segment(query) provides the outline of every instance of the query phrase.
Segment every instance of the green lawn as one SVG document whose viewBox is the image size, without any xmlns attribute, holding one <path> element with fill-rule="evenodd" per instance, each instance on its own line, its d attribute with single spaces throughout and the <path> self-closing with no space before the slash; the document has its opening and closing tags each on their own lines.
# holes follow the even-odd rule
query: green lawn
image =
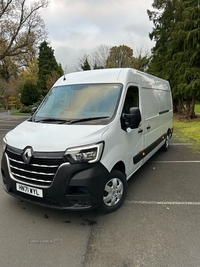
<svg viewBox="0 0 200 267">
<path fill-rule="evenodd" d="M 26 116 L 31 116 L 31 113 L 22 113 L 18 111 L 14 111 L 16 112 L 11 112 L 11 115 Z"/>
<path fill-rule="evenodd" d="M 195 105 L 195 113 L 199 113 L 200 115 L 200 103 L 199 103 Z"/>
<path fill-rule="evenodd" d="M 181 140 L 186 141 L 190 139 L 194 139 L 192 140 L 196 141 L 196 145 L 200 148 L 200 103 L 195 105 L 195 113 L 198 114 L 198 117 L 189 121 L 187 121 L 183 119 L 178 119 L 175 115 L 174 118 L 174 122 L 173 124 L 174 130 L 175 133 L 177 129 L 177 132 L 182 133 L 178 135 Z"/>
<path fill-rule="evenodd" d="M 181 121 L 175 118 L 174 121 L 173 126 L 175 131 L 177 129 L 179 131 L 183 134 L 182 137 L 182 138 L 187 139 L 191 138 L 199 142 L 199 146 L 200 144 L 200 119 L 199 121 L 195 120 L 196 121 L 191 121 L 185 122 L 187 121 Z"/>
</svg>

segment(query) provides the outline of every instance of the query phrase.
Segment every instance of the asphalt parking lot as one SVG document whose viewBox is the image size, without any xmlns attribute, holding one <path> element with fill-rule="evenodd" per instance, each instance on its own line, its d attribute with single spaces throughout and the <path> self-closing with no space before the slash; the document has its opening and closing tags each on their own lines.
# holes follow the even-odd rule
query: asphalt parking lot
<svg viewBox="0 0 200 267">
<path fill-rule="evenodd" d="M 129 181 L 128 194 L 122 207 L 116 212 L 107 215 L 103 215 L 95 211 L 85 212 L 79 212 L 59 211 L 37 206 L 14 198 L 5 193 L 1 185 L 0 192 L 0 222 L 1 226 L 0 233 L 0 258 L 1 266 L 18 267 L 29 266 L 88 267 L 112 266 L 121 267 L 200 267 L 200 261 L 200 181 L 199 177 L 200 163 L 200 151 L 195 149 L 196 145 L 191 139 L 184 143 L 180 139 L 180 134 L 175 130 L 170 143 L 170 148 L 168 152 L 157 152 Z M 1 140 L 5 133 L 19 123 L 23 119 L 5 115 L 0 117 L 0 134 Z"/>
</svg>

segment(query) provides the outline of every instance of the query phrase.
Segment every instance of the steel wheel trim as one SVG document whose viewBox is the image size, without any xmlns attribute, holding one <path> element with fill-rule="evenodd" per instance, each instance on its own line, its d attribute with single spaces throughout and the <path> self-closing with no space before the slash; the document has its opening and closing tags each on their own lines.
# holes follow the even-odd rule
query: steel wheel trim
<svg viewBox="0 0 200 267">
<path fill-rule="evenodd" d="M 166 141 L 166 148 L 170 147 L 169 146 L 169 136 L 167 134 Z"/>
<path fill-rule="evenodd" d="M 119 202 L 123 195 L 123 185 L 122 181 L 118 178 L 112 178 L 107 182 L 105 186 L 104 191 L 103 201 L 106 206 L 113 206 L 117 204 Z"/>
</svg>

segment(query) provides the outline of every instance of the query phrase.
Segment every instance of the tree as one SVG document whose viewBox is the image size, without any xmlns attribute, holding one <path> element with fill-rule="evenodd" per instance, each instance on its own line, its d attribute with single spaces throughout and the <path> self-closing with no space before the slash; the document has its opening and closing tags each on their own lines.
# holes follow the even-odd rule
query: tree
<svg viewBox="0 0 200 267">
<path fill-rule="evenodd" d="M 40 94 L 37 88 L 37 85 L 31 82 L 32 81 L 27 81 L 23 86 L 23 88 L 21 94 L 21 103 L 22 103 L 27 106 L 31 105 L 38 101 L 38 100 L 40 96 Z"/>
<path fill-rule="evenodd" d="M 36 58 L 34 58 L 32 62 L 29 63 L 25 70 L 21 71 L 20 74 L 20 84 L 22 84 L 22 85 L 28 82 L 30 82 L 36 85 L 37 85 L 38 77 L 39 68 L 38 67 L 38 59 Z"/>
<path fill-rule="evenodd" d="M 174 1 L 168 0 L 154 0 L 154 2 L 152 5 L 154 9 L 157 9 L 157 11 L 153 11 L 147 10 L 148 15 L 150 20 L 154 23 L 154 27 L 152 31 L 149 35 L 150 39 L 156 41 L 155 45 L 152 50 L 151 64 L 149 66 L 149 72 L 157 76 L 164 77 L 162 78 L 167 78 L 168 73 L 166 70 L 166 52 L 168 48 L 168 44 L 171 37 L 171 32 L 174 22 L 174 14 L 175 10 Z"/>
<path fill-rule="evenodd" d="M 146 50 L 143 54 L 143 49 L 141 48 L 137 50 L 138 54 L 136 58 L 133 55 L 133 49 L 127 46 L 123 45 L 122 45 L 118 47 L 114 46 L 115 47 L 111 47 L 104 45 L 99 45 L 91 55 L 84 54 L 83 58 L 79 59 L 78 70 L 98 69 L 109 68 L 113 68 L 128 67 L 137 69 L 141 71 L 145 71 L 148 67 L 149 59 L 149 52 L 147 51 Z"/>
<path fill-rule="evenodd" d="M 5 79 L 0 78 L 0 107 L 2 107 L 4 109 L 9 109 L 13 106 L 14 108 L 18 108 L 18 104 L 20 103 L 17 103 L 17 105 L 12 105 L 12 103 L 10 103 L 11 98 L 16 98 L 14 99 L 19 100 L 20 98 L 19 93 L 20 92 L 16 90 L 19 80 L 19 78 L 17 77 L 13 77 L 13 76 L 9 79 L 9 83 L 5 81 Z"/>
<path fill-rule="evenodd" d="M 38 65 L 39 69 L 38 76 L 38 88 L 43 96 L 45 96 L 51 87 L 58 78 L 64 74 L 64 73 L 60 64 L 58 64 L 55 58 L 54 54 L 54 50 L 50 47 L 46 41 L 45 41 L 43 42 L 42 42 L 39 48 L 39 52 Z M 51 81 L 51 83 L 48 82 Z"/>
<path fill-rule="evenodd" d="M 19 72 L 19 68 L 15 62 L 13 61 L 11 57 L 6 57 L 0 61 L 0 78 L 4 79 L 8 84 L 11 77 L 15 77 L 17 76 Z"/>
<path fill-rule="evenodd" d="M 148 68 L 149 61 L 150 57 L 148 50 L 147 50 L 143 52 L 143 48 L 139 48 L 141 49 L 137 49 L 137 56 L 133 58 L 133 60 L 132 67 L 138 70 L 142 71 L 146 71 Z"/>
<path fill-rule="evenodd" d="M 115 46 L 110 49 L 110 53 L 107 59 L 106 66 L 106 67 L 111 68 L 118 68 L 131 67 L 133 62 L 132 60 L 133 58 L 133 49 L 132 49 L 129 47 L 124 45 L 120 45 L 119 47 Z"/>
<path fill-rule="evenodd" d="M 146 71 L 146 70 L 148 67 L 149 59 L 149 55 L 148 51 L 145 51 L 145 53 L 143 53 L 143 48 L 138 49 L 137 52 L 138 55 L 135 58 L 133 54 L 133 49 L 129 47 L 124 45 L 121 45 L 118 47 L 115 46 L 110 49 L 110 51 L 109 55 L 107 59 L 106 67 L 111 68 L 134 68 L 141 71 Z"/>
<path fill-rule="evenodd" d="M 150 35 L 150 38 L 155 40 L 156 44 L 152 51 L 152 58 L 149 70 L 151 73 L 169 80 L 172 88 L 173 96 L 176 110 L 180 112 L 183 111 L 182 99 L 186 100 L 187 106 L 187 112 L 186 116 L 189 118 L 195 117 L 194 110 L 195 99 L 200 96 L 200 45 L 199 47 L 200 39 L 200 15 L 200 9 L 199 0 L 187 0 L 183 1 L 179 0 L 168 0 L 162 1 L 154 0 L 153 7 L 159 11 L 148 11 L 149 18 L 153 21 L 155 27 Z"/>
<path fill-rule="evenodd" d="M 29 7 L 26 0 L 18 0 L 20 1 L 12 0 L 1 0 L 0 3 L 0 58 L 0 62 L 7 57 L 16 57 L 20 55 L 26 54 L 30 54 L 30 50 L 32 53 L 33 47 L 37 46 L 39 41 L 46 35 L 46 32 L 44 23 L 38 12 L 39 9 L 47 7 L 48 3 L 48 0 L 40 0 L 37 2 L 33 2 Z"/>
<path fill-rule="evenodd" d="M 83 65 L 81 65 L 82 70 L 86 71 L 87 70 L 91 70 L 91 68 L 87 58 L 86 58 L 84 62 L 83 61 Z"/>
<path fill-rule="evenodd" d="M 85 71 L 86 70 L 91 70 L 91 66 L 89 62 L 90 62 L 90 56 L 86 54 L 84 54 L 83 58 L 79 58 L 78 68 L 79 72 L 81 70 Z"/>
<path fill-rule="evenodd" d="M 200 39 L 200 2 L 197 0 L 188 0 L 186 1 L 177 1 L 176 4 L 177 13 L 175 14 L 176 24 L 175 24 L 171 35 L 171 39 L 169 45 L 169 54 L 167 66 L 171 69 L 176 69 L 176 86 L 174 90 L 175 94 L 182 97 L 186 100 L 186 118 L 194 118 L 195 116 L 194 109 L 195 105 L 195 101 L 200 95 L 200 45 L 199 47 Z"/>
<path fill-rule="evenodd" d="M 17 83 L 18 77 L 20 72 L 36 55 L 38 47 L 38 42 L 41 42 L 41 38 L 43 38 L 46 36 L 46 32 L 45 25 L 39 13 L 39 9 L 47 7 L 48 3 L 48 0 L 40 0 L 37 2 L 32 2 L 32 5 L 27 4 L 28 0 L 18 0 L 20 1 L 12 0 L 0 0 L 0 77 L 1 81 L 5 80 L 8 84 L 3 88 L 9 88 L 14 84 L 16 87 L 6 93 L 8 96 L 8 92 L 12 92 L 14 95 L 19 93 L 17 90 Z M 15 81 L 13 84 L 13 79 Z"/>
<path fill-rule="evenodd" d="M 30 62 L 25 70 L 21 71 L 20 75 L 20 79 L 18 85 L 18 90 L 21 94 L 20 101 L 25 105 L 31 105 L 37 101 L 40 95 L 37 87 L 38 75 L 38 61 L 36 57 L 32 62 Z M 30 101 L 28 98 L 30 93 Z"/>
<path fill-rule="evenodd" d="M 110 52 L 110 46 L 107 46 L 102 44 L 96 48 L 95 49 L 90 55 L 86 54 L 81 58 L 79 58 L 79 60 L 77 70 L 84 70 L 97 69 L 101 69 L 106 67 L 106 62 Z"/>
<path fill-rule="evenodd" d="M 94 69 L 101 69 L 106 67 L 107 58 L 108 58 L 110 51 L 111 47 L 109 46 L 103 45 L 103 44 L 99 46 L 95 49 L 95 51 L 91 54 L 90 59 L 91 57 L 91 64 L 90 64 L 93 68 Z"/>
</svg>

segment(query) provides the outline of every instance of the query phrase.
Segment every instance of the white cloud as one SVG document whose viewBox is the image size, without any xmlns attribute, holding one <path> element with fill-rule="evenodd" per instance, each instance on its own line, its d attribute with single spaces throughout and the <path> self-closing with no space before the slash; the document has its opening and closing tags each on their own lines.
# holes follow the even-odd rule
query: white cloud
<svg viewBox="0 0 200 267">
<path fill-rule="evenodd" d="M 68 65 L 68 72 L 75 70 L 79 59 L 85 54 L 90 54 L 90 51 L 102 44 L 111 46 L 126 45 L 131 47 L 134 51 L 138 48 L 151 49 L 153 45 L 149 38 L 149 32 L 151 32 L 153 26 L 148 17 L 147 13 L 147 9 L 151 9 L 151 7 L 153 0 L 143 0 L 141 1 L 135 0 L 69 0 L 51 0 L 50 6 L 42 11 L 42 16 L 49 32 L 49 36 L 50 44 L 54 50 L 56 58 L 63 66 Z"/>
</svg>

